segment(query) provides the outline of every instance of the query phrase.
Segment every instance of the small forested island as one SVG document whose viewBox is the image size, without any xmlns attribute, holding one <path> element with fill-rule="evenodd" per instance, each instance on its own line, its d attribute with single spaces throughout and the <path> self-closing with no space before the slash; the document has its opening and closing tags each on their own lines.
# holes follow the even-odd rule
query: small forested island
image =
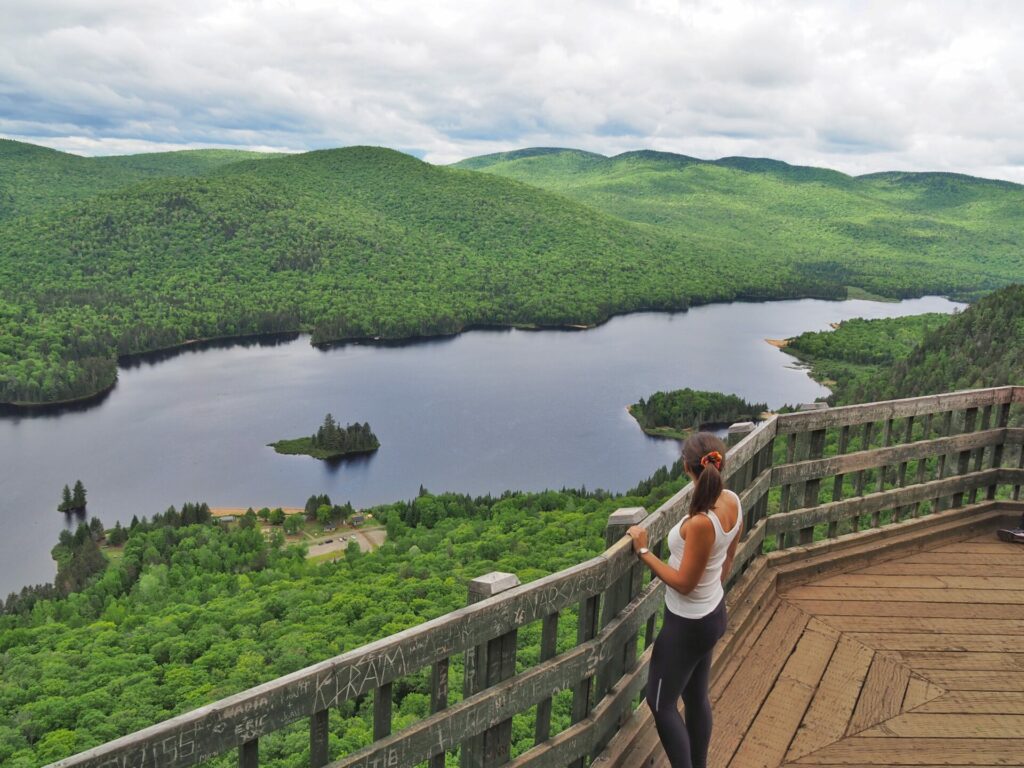
<svg viewBox="0 0 1024 768">
<path fill-rule="evenodd" d="M 83 512 L 86 508 L 86 490 L 81 480 L 77 480 L 74 485 L 73 491 L 68 485 L 64 486 L 62 492 L 62 499 L 57 508 L 58 511 L 67 513 L 74 512 Z"/>
<path fill-rule="evenodd" d="M 320 459 L 334 459 L 349 455 L 369 453 L 377 450 L 380 446 L 379 441 L 372 431 L 368 423 L 355 423 L 342 427 L 329 412 L 316 433 L 307 437 L 280 440 L 270 444 L 279 453 L 289 455 L 308 455 Z"/>
<path fill-rule="evenodd" d="M 656 392 L 646 400 L 642 399 L 628 407 L 630 414 L 635 418 L 646 433 L 652 436 L 676 439 L 685 439 L 689 433 L 707 424 L 754 420 L 767 410 L 767 403 L 749 403 L 736 395 L 685 388 L 668 392 Z"/>
</svg>

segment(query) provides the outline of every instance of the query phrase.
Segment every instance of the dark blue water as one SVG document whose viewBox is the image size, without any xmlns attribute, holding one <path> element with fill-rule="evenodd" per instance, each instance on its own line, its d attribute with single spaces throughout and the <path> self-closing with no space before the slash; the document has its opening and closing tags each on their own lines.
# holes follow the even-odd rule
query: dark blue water
<svg viewBox="0 0 1024 768">
<path fill-rule="evenodd" d="M 476 494 L 582 486 L 624 491 L 676 457 L 676 443 L 646 437 L 624 408 L 655 391 L 686 387 L 730 392 L 772 406 L 809 401 L 828 393 L 793 365 L 794 359 L 763 341 L 827 328 L 829 323 L 856 316 L 875 317 L 953 310 L 957 304 L 932 296 L 901 303 L 794 301 L 706 306 L 680 314 L 644 313 L 617 318 L 597 329 L 582 331 L 472 331 L 457 337 L 402 346 L 348 346 L 321 352 L 304 336 L 283 343 L 192 349 L 160 361 L 139 363 L 121 370 L 117 388 L 99 404 L 76 412 L 0 418 L 0 596 L 24 584 L 51 580 L 55 569 L 48 555 L 66 518 L 55 510 L 62 486 L 81 478 L 88 490 L 89 512 L 110 525 L 194 499 L 216 506 L 302 506 L 311 493 L 328 493 L 334 501 L 364 506 L 414 497 L 421 485 L 435 492 L 450 490 Z M 383 445 L 374 456 L 333 466 L 308 457 L 279 456 L 266 443 L 313 432 L 329 410 L 340 422 L 368 421 Z"/>
</svg>

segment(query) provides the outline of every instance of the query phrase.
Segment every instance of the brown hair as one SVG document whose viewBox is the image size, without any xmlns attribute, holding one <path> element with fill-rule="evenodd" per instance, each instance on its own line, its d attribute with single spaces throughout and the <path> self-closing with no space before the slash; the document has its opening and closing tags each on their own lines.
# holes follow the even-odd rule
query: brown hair
<svg viewBox="0 0 1024 768">
<path fill-rule="evenodd" d="M 685 440 L 681 450 L 684 467 L 696 477 L 689 511 L 691 515 L 710 510 L 716 503 L 725 486 L 721 474 L 725 466 L 725 457 L 727 449 L 723 441 L 712 433 L 706 432 L 697 432 Z"/>
</svg>

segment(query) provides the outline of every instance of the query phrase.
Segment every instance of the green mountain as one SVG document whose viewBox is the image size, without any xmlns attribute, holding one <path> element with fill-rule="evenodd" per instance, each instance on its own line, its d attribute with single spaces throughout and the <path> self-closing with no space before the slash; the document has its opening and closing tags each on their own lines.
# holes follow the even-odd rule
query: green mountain
<svg viewBox="0 0 1024 768">
<path fill-rule="evenodd" d="M 107 157 L 82 157 L 43 147 L 7 139 L 0 139 L 0 220 L 33 213 L 90 197 L 102 192 L 117 190 L 149 178 L 197 176 L 238 161 L 270 157 L 275 155 L 233 150 L 194 150 Z"/>
<path fill-rule="evenodd" d="M 115 375 L 115 355 L 177 345 L 190 339 L 294 329 L 312 330 L 316 341 L 373 337 L 398 338 L 456 332 L 472 324 L 595 323 L 624 310 L 685 308 L 690 297 L 731 298 L 734 287 L 717 285 L 713 273 L 691 273 L 685 249 L 671 238 L 532 187 L 496 177 L 430 165 L 389 149 L 351 148 L 227 164 L 202 176 L 153 179 L 0 223 L 0 401 L 51 401 L 83 395 L 108 387 Z"/>
<path fill-rule="evenodd" d="M 899 297 L 931 292 L 970 298 L 1018 279 L 1024 272 L 1024 229 L 1020 225 L 1024 202 L 1024 186 L 946 173 L 887 173 L 853 177 L 831 170 L 790 165 L 776 160 L 733 157 L 712 161 L 655 151 L 628 152 L 611 158 L 575 150 L 549 149 L 496 154 L 464 160 L 456 166 L 506 177 L 556 192 L 610 214 L 674 234 L 708 261 L 725 264 L 739 261 L 768 284 L 798 274 L 812 274 L 835 285 L 855 286 L 882 296 Z"/>
<path fill-rule="evenodd" d="M 1024 384 L 1024 285 L 1013 285 L 990 294 L 960 313 L 952 315 L 930 315 L 872 320 L 855 319 L 841 323 L 834 331 L 806 333 L 789 340 L 786 350 L 810 364 L 812 375 L 833 389 L 832 401 L 841 404 L 916 396 L 963 389 Z"/>
<path fill-rule="evenodd" d="M 315 342 L 451 334 L 473 325 L 558 325 L 598 323 L 617 313 L 648 309 L 681 309 L 700 302 L 816 296 L 841 299 L 850 285 L 887 296 L 933 293 L 971 295 L 998 287 L 1024 272 L 1024 235 L 1016 224 L 1024 187 L 940 174 L 888 175 L 856 179 L 823 169 L 798 168 L 770 160 L 730 158 L 712 163 L 660 152 L 634 152 L 612 158 L 574 150 L 533 149 L 465 161 L 466 168 L 436 167 L 388 149 L 361 147 L 273 157 L 217 150 L 106 158 L 83 158 L 6 140 L 0 149 L 0 402 L 48 402 L 88 396 L 114 383 L 117 356 L 175 346 L 194 339 L 279 331 L 310 330 Z"/>
</svg>

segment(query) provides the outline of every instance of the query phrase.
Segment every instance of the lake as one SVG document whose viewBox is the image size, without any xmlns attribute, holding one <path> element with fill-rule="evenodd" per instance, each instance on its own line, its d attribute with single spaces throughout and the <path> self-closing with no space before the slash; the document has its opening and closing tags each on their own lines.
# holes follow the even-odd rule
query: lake
<svg viewBox="0 0 1024 768">
<path fill-rule="evenodd" d="M 309 338 L 212 345 L 123 366 L 114 392 L 93 407 L 64 412 L 0 417 L 2 488 L 0 495 L 0 597 L 25 584 L 52 580 L 56 568 L 48 555 L 62 527 L 76 523 L 56 511 L 62 486 L 81 478 L 88 491 L 88 511 L 109 526 L 195 499 L 216 506 L 302 506 L 314 492 L 361 507 L 415 497 L 419 488 L 480 494 L 568 487 L 625 491 L 677 457 L 677 443 L 647 437 L 626 411 L 626 406 L 656 391 L 687 387 L 728 392 L 775 407 L 810 401 L 828 392 L 764 339 L 789 337 L 852 317 L 881 317 L 953 310 L 961 305 L 936 296 L 894 303 L 805 300 L 711 305 L 676 314 L 638 312 L 585 331 L 474 330 L 455 337 L 395 346 L 350 345 L 323 350 L 310 346 Z M 383 445 L 375 455 L 336 464 L 276 454 L 267 442 L 313 433 L 328 411 L 343 423 L 368 421 Z"/>
</svg>

